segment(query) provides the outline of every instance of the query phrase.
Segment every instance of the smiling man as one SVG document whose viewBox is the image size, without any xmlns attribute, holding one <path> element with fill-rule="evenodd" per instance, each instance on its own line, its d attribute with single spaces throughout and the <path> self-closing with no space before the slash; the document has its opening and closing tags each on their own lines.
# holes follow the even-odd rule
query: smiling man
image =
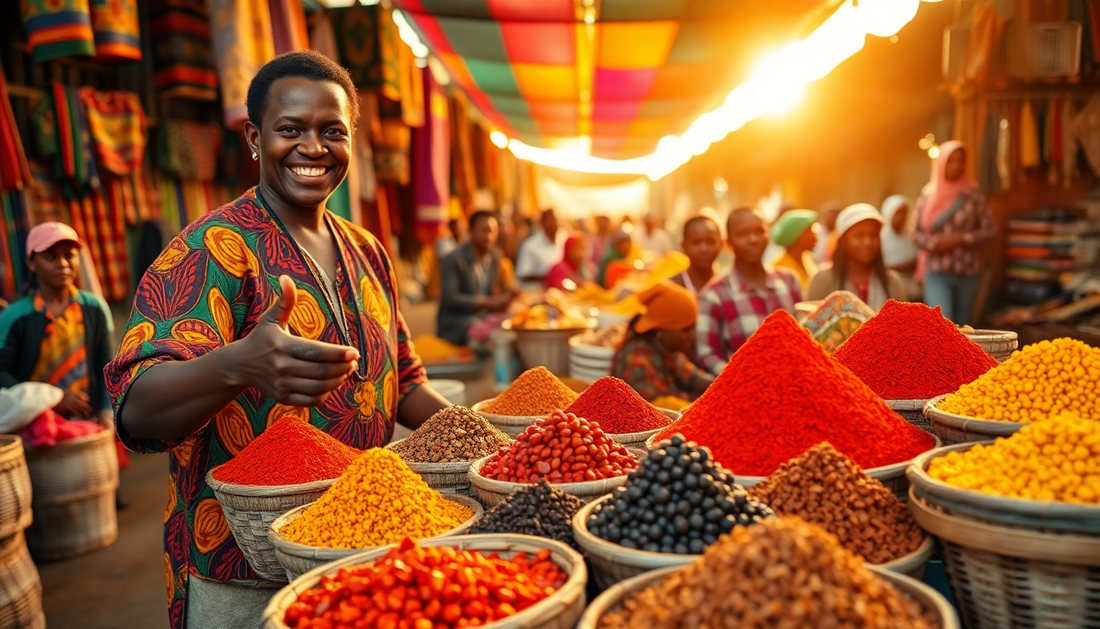
<svg viewBox="0 0 1100 629">
<path fill-rule="evenodd" d="M 786 270 L 768 270 L 762 262 L 769 236 L 768 228 L 761 212 L 755 208 L 744 207 L 732 210 L 727 221 L 727 240 L 734 253 L 734 265 L 728 275 L 713 281 L 699 293 L 699 314 L 697 324 L 697 363 L 703 368 L 717 375 L 736 352 L 760 326 L 768 315 L 780 309 L 794 313 L 794 304 L 801 300 L 801 288 L 794 274 Z"/>
</svg>

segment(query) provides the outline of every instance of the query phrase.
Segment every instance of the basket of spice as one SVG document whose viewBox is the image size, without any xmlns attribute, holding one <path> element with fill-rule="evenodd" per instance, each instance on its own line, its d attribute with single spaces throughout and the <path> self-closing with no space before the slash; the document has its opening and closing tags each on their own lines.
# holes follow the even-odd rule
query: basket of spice
<svg viewBox="0 0 1100 629">
<path fill-rule="evenodd" d="M 586 502 L 609 492 L 626 481 L 626 474 L 638 466 L 639 456 L 613 440 L 597 426 L 586 419 L 558 410 L 548 418 L 540 419 L 517 438 L 515 442 L 495 454 L 477 461 L 470 466 L 469 477 L 481 502 L 489 507 L 499 504 L 510 494 L 543 478 L 562 491 L 580 498 Z"/>
<path fill-rule="evenodd" d="M 770 518 L 755 526 L 738 527 L 707 549 L 701 557 L 687 566 L 666 568 L 641 574 L 606 590 L 588 606 L 576 629 L 627 629 L 640 626 L 649 629 L 721 626 L 856 626 L 872 629 L 903 627 L 914 629 L 960 629 L 958 618 L 950 604 L 942 595 L 915 579 L 869 567 L 817 527 L 795 519 Z M 815 587 L 806 587 L 806 575 L 813 575 Z"/>
<path fill-rule="evenodd" d="M 468 534 L 515 534 L 542 537 L 564 543 L 576 550 L 580 550 L 573 535 L 572 522 L 577 512 L 585 503 L 579 498 L 565 493 L 541 478 L 536 484 L 521 488 L 490 509 L 469 529 Z"/>
<path fill-rule="evenodd" d="M 515 437 L 540 418 L 546 417 L 554 411 L 567 408 L 577 399 L 578 394 L 542 366 L 526 370 L 504 391 L 494 398 L 479 402 L 471 408 L 500 430 L 511 437 Z"/>
<path fill-rule="evenodd" d="M 615 441 L 627 447 L 644 448 L 648 438 L 678 419 L 680 414 L 674 411 L 659 409 L 642 398 L 634 389 L 618 378 L 607 376 L 596 381 L 569 406 L 567 411 L 595 423 Z"/>
<path fill-rule="evenodd" d="M 936 437 L 904 421 L 869 388 L 823 348 L 783 310 L 769 316 L 755 334 L 742 346 L 703 395 L 684 412 L 680 419 L 648 440 L 648 446 L 679 433 L 687 440 L 708 448 L 715 460 L 734 475 L 737 482 L 744 485 L 774 473 L 785 462 L 826 440 L 864 470 L 872 470 L 896 494 L 905 495 L 907 483 L 904 473 L 905 465 L 918 455 L 937 446 Z M 814 383 L 795 386 L 790 383 Z"/>
<path fill-rule="evenodd" d="M 878 314 L 862 325 L 833 355 L 839 362 L 850 370 L 908 422 L 931 433 L 934 428 L 924 415 L 924 407 L 929 399 L 956 391 L 961 386 L 973 381 L 997 365 L 996 361 L 963 334 L 935 308 L 922 304 L 897 302 L 889 299 Z"/>
<path fill-rule="evenodd" d="M 32 522 L 32 490 L 30 477 L 21 438 L 15 435 L 0 435 L 0 539 L 7 538 L 26 529 Z"/>
<path fill-rule="evenodd" d="M 401 456 L 410 469 L 420 475 L 429 487 L 446 494 L 474 495 L 467 475 L 471 462 L 490 455 L 512 442 L 512 438 L 499 430 L 479 415 L 476 411 L 460 406 L 451 406 L 436 413 L 405 439 L 390 444 L 386 447 Z"/>
<path fill-rule="evenodd" d="M 977 344 L 988 354 L 997 361 L 1002 363 L 1008 360 L 1018 347 L 1018 333 L 1010 331 L 978 329 L 974 329 L 969 326 L 962 326 L 959 331 Z"/>
<path fill-rule="evenodd" d="M 406 539 L 396 546 L 359 553 L 305 573 L 274 596 L 262 615 L 262 629 L 295 629 L 309 619 L 327 626 L 344 626 L 340 621 L 349 615 L 364 621 L 362 627 L 427 627 L 427 620 L 435 629 L 453 629 L 464 626 L 480 626 L 490 629 L 572 629 L 586 606 L 587 569 L 580 554 L 560 542 L 527 536 L 507 535 L 473 535 L 412 542 Z M 403 601 L 402 605 L 390 606 L 388 601 Z M 464 598 L 466 589 L 477 594 Z"/>
<path fill-rule="evenodd" d="M 943 410 L 941 406 L 948 395 L 943 395 L 930 400 L 925 404 L 924 412 L 929 421 L 933 426 L 937 435 L 948 445 L 961 443 L 980 442 L 1011 435 L 1018 431 L 1025 424 L 1018 422 L 982 419 L 960 415 Z"/>
<path fill-rule="evenodd" d="M 316 501 L 348 467 L 360 453 L 304 421 L 287 415 L 276 422 L 247 445 L 233 459 L 209 471 L 205 480 L 213 491 L 221 510 L 238 545 L 255 572 L 264 579 L 276 582 L 286 582 L 286 575 L 268 538 L 268 529 L 274 520 L 288 511 Z"/>
<path fill-rule="evenodd" d="M 393 452 L 378 447 L 363 452 L 337 481 L 316 502 L 291 510 L 273 521 L 267 532 L 278 561 L 290 580 L 316 567 L 368 549 L 396 543 L 405 538 L 424 539 L 462 534 L 484 513 L 481 504 L 467 496 L 442 494 L 432 489 Z"/>
<path fill-rule="evenodd" d="M 675 435 L 670 441 L 662 442 L 628 477 L 627 484 L 584 506 L 573 519 L 573 535 L 591 564 L 596 584 L 604 588 L 647 571 L 690 563 L 721 536 L 736 527 L 754 524 L 774 515 L 772 510 L 748 494 L 744 488 L 734 484 L 731 476 L 711 459 L 707 451 Z"/>
</svg>

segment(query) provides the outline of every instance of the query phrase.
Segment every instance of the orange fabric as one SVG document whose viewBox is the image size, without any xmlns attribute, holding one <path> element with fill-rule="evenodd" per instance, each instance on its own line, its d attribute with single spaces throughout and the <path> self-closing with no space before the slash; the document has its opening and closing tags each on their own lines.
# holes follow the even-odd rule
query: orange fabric
<svg viewBox="0 0 1100 629">
<path fill-rule="evenodd" d="M 665 281 L 640 294 L 639 299 L 644 310 L 633 329 L 640 334 L 653 330 L 680 330 L 694 325 L 698 316 L 698 307 L 695 297 L 684 287 Z"/>
</svg>

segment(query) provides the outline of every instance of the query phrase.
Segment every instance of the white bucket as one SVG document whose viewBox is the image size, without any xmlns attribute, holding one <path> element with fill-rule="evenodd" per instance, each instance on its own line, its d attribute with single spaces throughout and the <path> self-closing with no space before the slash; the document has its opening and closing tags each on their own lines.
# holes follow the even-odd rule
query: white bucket
<svg viewBox="0 0 1100 629">
<path fill-rule="evenodd" d="M 462 381 L 449 379 L 429 379 L 428 384 L 443 397 L 454 405 L 465 405 L 466 401 L 465 392 L 465 385 Z"/>
</svg>

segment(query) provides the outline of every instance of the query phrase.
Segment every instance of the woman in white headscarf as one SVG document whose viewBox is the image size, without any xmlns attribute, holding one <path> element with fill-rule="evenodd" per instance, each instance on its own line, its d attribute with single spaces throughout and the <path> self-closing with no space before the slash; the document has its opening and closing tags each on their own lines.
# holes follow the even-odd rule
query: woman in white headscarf
<svg viewBox="0 0 1100 629">
<path fill-rule="evenodd" d="M 883 262 L 880 235 L 883 219 L 875 207 L 865 203 L 857 203 L 843 210 L 837 217 L 835 230 L 838 238 L 838 244 L 831 263 L 826 265 L 812 278 L 808 291 L 808 299 L 814 301 L 824 299 L 832 292 L 842 290 L 855 294 L 862 301 L 876 311 L 880 310 L 888 299 L 905 300 L 907 295 L 900 277 L 896 272 L 887 270 Z"/>
<path fill-rule="evenodd" d="M 911 238 L 909 217 L 912 206 L 910 199 L 903 195 L 898 194 L 887 197 L 880 208 L 884 221 L 880 234 L 883 261 L 886 267 L 903 275 L 911 275 L 916 267 L 919 250 Z"/>
</svg>

